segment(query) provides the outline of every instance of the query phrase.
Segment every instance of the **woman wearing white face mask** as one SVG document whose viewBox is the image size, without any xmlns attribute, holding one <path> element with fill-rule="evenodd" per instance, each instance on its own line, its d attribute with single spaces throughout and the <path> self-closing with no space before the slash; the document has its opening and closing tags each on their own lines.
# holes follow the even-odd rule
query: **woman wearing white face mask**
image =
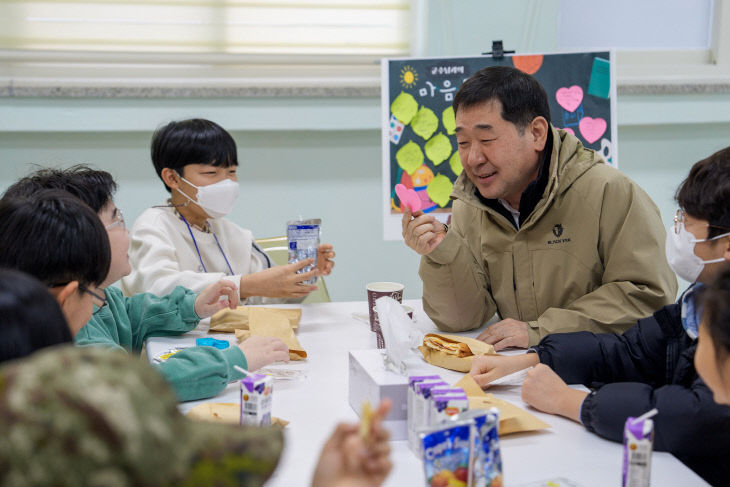
<svg viewBox="0 0 730 487">
<path fill-rule="evenodd" d="M 317 287 L 300 283 L 316 275 L 328 275 L 334 265 L 332 244 L 322 244 L 319 249 L 317 269 L 307 273 L 297 274 L 298 270 L 312 263 L 309 259 L 295 264 L 276 266 L 255 243 L 252 233 L 225 218 L 233 209 L 239 193 L 236 145 L 229 133 L 212 121 L 193 119 L 171 123 L 157 130 L 152 139 L 152 160 L 157 173 L 171 195 L 166 204 L 147 209 L 135 222 L 131 236 L 130 261 L 133 272 L 122 280 L 122 288 L 125 293 L 151 292 L 159 295 L 168 293 L 177 286 L 181 285 L 197 292 L 222 278 L 231 280 L 238 286 L 242 301 L 249 304 L 300 301 Z"/>
<path fill-rule="evenodd" d="M 582 332 L 548 335 L 530 353 L 514 356 L 475 357 L 470 374 L 483 386 L 506 374 L 532 366 L 523 384 L 522 395 L 525 402 L 542 411 L 567 417 L 581 423 L 590 431 L 614 441 L 621 441 L 625 420 L 656 408 L 654 449 L 661 451 L 669 451 L 713 485 L 726 485 L 730 474 L 730 464 L 727 457 L 730 450 L 730 407 L 715 403 L 712 393 L 698 375 L 693 361 L 697 344 L 697 326 L 701 313 L 695 300 L 698 288 L 713 280 L 730 260 L 730 146 L 695 164 L 675 195 L 681 209 L 668 230 L 666 251 L 669 263 L 680 276 L 693 284 L 676 303 L 662 308 L 621 335 Z M 594 390 L 589 393 L 572 389 L 565 384 L 583 384 Z"/>
</svg>

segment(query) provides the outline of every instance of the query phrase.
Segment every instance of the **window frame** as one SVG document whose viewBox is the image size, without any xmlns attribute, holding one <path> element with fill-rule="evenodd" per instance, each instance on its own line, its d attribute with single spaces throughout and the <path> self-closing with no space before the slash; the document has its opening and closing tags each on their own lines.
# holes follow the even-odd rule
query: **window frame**
<svg viewBox="0 0 730 487">
<path fill-rule="evenodd" d="M 730 91 L 730 0 L 714 0 L 713 7 L 712 34 L 710 47 L 706 49 L 662 50 L 616 50 L 617 62 L 617 81 L 619 92 L 624 94 L 631 93 L 693 93 L 722 91 Z"/>
<path fill-rule="evenodd" d="M 380 54 L 308 54 L 177 53 L 105 51 L 47 50 L 6 49 L 0 49 L 0 96 L 101 96 L 130 97 L 163 96 L 203 97 L 216 96 L 378 96 L 380 80 Z M 411 7 L 407 19 L 414 25 L 414 12 Z"/>
</svg>

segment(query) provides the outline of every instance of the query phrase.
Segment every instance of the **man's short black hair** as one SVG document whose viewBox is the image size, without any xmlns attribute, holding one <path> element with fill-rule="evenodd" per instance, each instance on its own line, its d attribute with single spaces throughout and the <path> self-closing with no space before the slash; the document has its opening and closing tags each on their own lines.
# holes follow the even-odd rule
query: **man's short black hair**
<svg viewBox="0 0 730 487">
<path fill-rule="evenodd" d="M 688 176 L 680 185 L 674 197 L 682 210 L 694 218 L 705 220 L 711 225 L 709 229 L 708 238 L 730 232 L 730 147 L 727 147 L 694 164 Z"/>
<path fill-rule="evenodd" d="M 183 175 L 184 167 L 190 164 L 200 164 L 227 167 L 238 165 L 236 144 L 231 135 L 219 125 L 211 121 L 203 119 L 188 119 L 190 120 L 174 121 L 156 130 L 152 137 L 151 150 L 151 158 L 158 176 L 162 179 L 161 173 L 164 168 L 174 169 L 178 174 Z M 170 191 L 166 184 L 166 189 Z"/>
<path fill-rule="evenodd" d="M 2 198 L 22 198 L 31 197 L 41 189 L 58 189 L 67 191 L 81 200 L 98 213 L 111 201 L 118 186 L 109 172 L 93 169 L 85 165 L 76 165 L 66 169 L 50 168 L 42 168 L 16 182 L 8 188 Z"/>
<path fill-rule="evenodd" d="M 97 214 L 87 205 L 67 192 L 55 189 L 44 189 L 34 193 L 32 198 L 3 198 L 0 202 L 0 268 L 15 269 L 30 274 L 48 286 L 64 284 L 75 280 L 85 287 L 102 285 L 109 271 L 111 253 L 108 235 Z"/>
<path fill-rule="evenodd" d="M 24 357 L 42 348 L 72 341 L 70 329 L 58 303 L 46 286 L 32 276 L 16 270 L 0 269 L 0 362 Z"/>
<path fill-rule="evenodd" d="M 703 312 L 703 325 L 707 326 L 707 330 L 714 344 L 715 350 L 722 356 L 726 357 L 730 355 L 730 265 L 726 265 L 710 285 L 702 289 L 702 293 L 701 297 Z"/>
<path fill-rule="evenodd" d="M 453 103 L 453 107 L 455 114 L 461 108 L 468 108 L 488 101 L 499 100 L 502 106 L 502 119 L 512 123 L 521 131 L 538 116 L 544 117 L 549 124 L 551 121 L 548 97 L 543 87 L 534 77 L 515 68 L 504 66 L 490 66 L 476 72 L 464 82 L 455 95 Z"/>
</svg>

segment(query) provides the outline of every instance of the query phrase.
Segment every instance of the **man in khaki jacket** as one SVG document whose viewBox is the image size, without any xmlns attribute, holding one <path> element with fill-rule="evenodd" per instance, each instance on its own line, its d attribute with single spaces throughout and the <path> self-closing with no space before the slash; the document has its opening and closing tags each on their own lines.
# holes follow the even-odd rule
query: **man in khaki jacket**
<svg viewBox="0 0 730 487">
<path fill-rule="evenodd" d="M 501 66 L 484 68 L 465 81 L 454 98 L 458 150 L 464 170 L 454 185 L 452 223 L 449 228 L 428 214 L 404 212 L 403 233 L 406 244 L 422 255 L 419 273 L 423 281 L 423 305 L 430 318 L 444 331 L 464 331 L 480 327 L 496 313 L 502 320 L 489 326 L 478 338 L 499 348 L 532 346 L 547 334 L 582 330 L 621 333 L 637 321 L 676 299 L 677 282 L 664 253 L 665 233 L 657 207 L 637 184 L 604 162 L 600 155 L 583 147 L 576 137 L 551 125 L 547 94 L 533 77 L 513 68 Z"/>
</svg>

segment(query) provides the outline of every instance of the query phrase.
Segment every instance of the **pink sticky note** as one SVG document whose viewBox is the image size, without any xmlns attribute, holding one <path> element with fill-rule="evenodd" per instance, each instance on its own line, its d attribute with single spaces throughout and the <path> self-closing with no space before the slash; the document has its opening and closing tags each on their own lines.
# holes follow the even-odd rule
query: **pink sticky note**
<svg viewBox="0 0 730 487">
<path fill-rule="evenodd" d="M 579 129 L 581 134 L 589 144 L 596 141 L 605 133 L 607 126 L 607 122 L 601 118 L 597 118 L 583 117 L 579 123 Z"/>
<path fill-rule="evenodd" d="M 404 185 L 399 183 L 395 187 L 395 191 L 401 202 L 401 206 L 405 206 L 410 208 L 411 212 L 415 212 L 421 210 L 421 201 L 418 195 L 415 190 L 408 188 Z"/>
<path fill-rule="evenodd" d="M 574 85 L 570 87 L 565 87 L 558 89 L 555 96 L 557 101 L 560 106 L 569 112 L 574 112 L 581 104 L 583 97 L 583 91 L 581 87 L 577 85 Z"/>
</svg>

